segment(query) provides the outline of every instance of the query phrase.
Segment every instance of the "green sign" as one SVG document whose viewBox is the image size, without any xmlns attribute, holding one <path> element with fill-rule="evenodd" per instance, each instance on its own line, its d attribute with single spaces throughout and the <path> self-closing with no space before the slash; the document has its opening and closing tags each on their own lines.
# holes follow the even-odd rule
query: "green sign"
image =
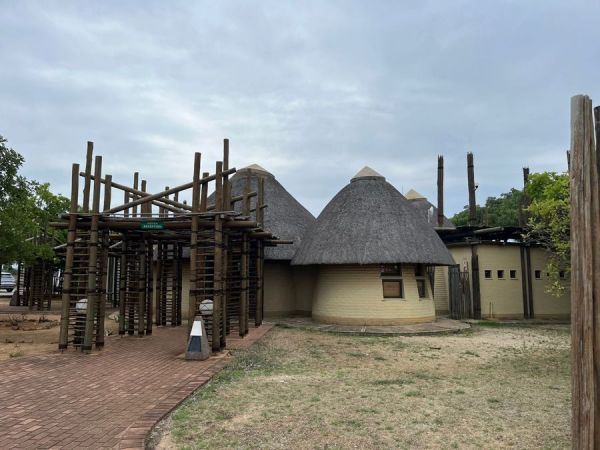
<svg viewBox="0 0 600 450">
<path fill-rule="evenodd" d="M 140 223 L 140 228 L 143 230 L 160 230 L 164 229 L 165 225 L 164 222 L 160 221 L 144 221 Z"/>
</svg>

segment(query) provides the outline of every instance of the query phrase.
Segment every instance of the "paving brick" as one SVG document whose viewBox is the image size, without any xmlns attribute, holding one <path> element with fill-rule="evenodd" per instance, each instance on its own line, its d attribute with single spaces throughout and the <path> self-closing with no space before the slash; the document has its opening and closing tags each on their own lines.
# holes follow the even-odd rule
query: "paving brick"
<svg viewBox="0 0 600 450">
<path fill-rule="evenodd" d="M 88 356 L 72 351 L 20 358 L 0 363 L 0 419 L 1 423 L 0 448 L 54 448 L 73 449 L 128 448 L 143 449 L 145 438 L 155 424 L 188 396 L 206 383 L 227 364 L 230 358 L 225 351 L 204 361 L 187 361 L 181 357 L 186 340 L 186 327 L 155 329 L 153 334 L 144 338 L 111 336 L 107 338 L 105 348 Z M 246 348 L 259 339 L 270 329 L 270 324 L 251 329 L 249 335 L 242 339 L 236 336 L 228 337 L 228 346 L 232 348 Z"/>
</svg>

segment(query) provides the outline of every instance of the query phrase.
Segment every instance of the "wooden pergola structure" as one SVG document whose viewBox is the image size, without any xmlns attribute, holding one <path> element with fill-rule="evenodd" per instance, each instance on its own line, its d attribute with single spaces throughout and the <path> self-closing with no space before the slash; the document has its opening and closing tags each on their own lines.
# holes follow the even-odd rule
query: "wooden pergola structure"
<svg viewBox="0 0 600 450">
<path fill-rule="evenodd" d="M 229 141 L 224 139 L 223 161 L 216 162 L 214 173 L 201 172 L 201 153 L 195 153 L 192 181 L 154 194 L 147 192 L 147 182 L 135 174 L 133 188 L 114 182 L 111 175 L 102 175 L 102 156 L 93 156 L 93 142 L 88 142 L 85 170 L 80 172 L 79 164 L 73 164 L 70 212 L 52 226 L 68 229 L 63 286 L 59 349 L 73 347 L 85 351 L 103 347 L 106 303 L 119 306 L 119 334 L 140 335 L 152 334 L 152 324 L 176 326 L 182 324 L 182 251 L 189 249 L 190 273 L 188 323 L 190 328 L 195 317 L 202 316 L 213 352 L 225 348 L 227 335 L 235 331 L 241 336 L 247 335 L 250 319 L 259 327 L 263 317 L 263 271 L 264 247 L 287 243 L 278 239 L 263 228 L 264 208 L 264 184 L 259 182 L 257 191 L 251 192 L 249 177 L 243 195 L 232 197 L 229 178 L 237 169 L 229 167 Z M 112 192 L 115 188 L 123 192 L 123 203 L 112 207 Z M 179 201 L 179 193 L 191 189 L 191 205 Z M 208 205 L 209 187 L 214 188 L 215 203 Z M 83 180 L 83 200 L 80 209 L 79 200 L 80 176 Z"/>
</svg>

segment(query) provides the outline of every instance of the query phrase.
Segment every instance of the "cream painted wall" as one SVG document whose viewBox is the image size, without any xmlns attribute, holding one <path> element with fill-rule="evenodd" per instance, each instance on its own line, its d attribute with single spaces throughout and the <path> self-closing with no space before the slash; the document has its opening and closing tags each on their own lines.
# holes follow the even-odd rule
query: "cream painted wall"
<svg viewBox="0 0 600 450">
<path fill-rule="evenodd" d="M 444 315 L 449 313 L 449 301 L 448 278 L 448 266 L 435 266 L 434 287 L 434 299 L 436 315 Z"/>
<path fill-rule="evenodd" d="M 313 305 L 313 319 L 328 323 L 363 325 L 387 325 L 426 322 L 435 320 L 435 310 L 430 287 L 427 286 L 428 299 L 419 299 L 413 266 L 403 265 L 404 299 L 384 299 L 379 266 L 370 265 L 366 266 L 352 265 L 325 265 L 318 267 L 318 272 Z"/>
<path fill-rule="evenodd" d="M 264 268 L 264 311 L 265 317 L 274 316 L 282 316 L 294 314 L 296 309 L 296 299 L 293 274 L 289 261 L 265 261 Z"/>
<path fill-rule="evenodd" d="M 317 268 L 313 266 L 293 266 L 292 269 L 294 283 L 296 304 L 295 311 L 296 314 L 306 316 L 310 316 L 312 311 L 312 304 L 316 282 Z"/>
<path fill-rule="evenodd" d="M 523 318 L 523 300 L 520 250 L 518 246 L 511 246 L 489 245 L 476 245 L 479 256 L 482 318 L 490 318 L 490 313 L 496 318 Z M 550 318 L 565 319 L 570 317 L 570 295 L 568 290 L 560 299 L 555 297 L 545 291 L 547 282 L 546 269 L 548 254 L 543 248 L 533 247 L 531 250 L 532 288 L 534 308 L 534 318 Z M 455 260 L 463 268 L 466 260 L 471 277 L 471 250 L 470 246 L 465 245 L 457 247 L 450 247 L 449 249 Z M 505 280 L 498 280 L 497 272 L 498 268 L 505 271 Z M 508 273 L 512 269 L 517 270 L 517 280 L 511 280 Z M 492 280 L 485 279 L 485 270 L 492 270 Z M 534 270 L 541 270 L 542 279 L 535 279 Z"/>
<path fill-rule="evenodd" d="M 534 304 L 534 316 L 537 318 L 561 318 L 565 319 L 570 317 L 570 310 L 571 306 L 570 299 L 570 291 L 568 288 L 565 294 L 558 298 L 546 292 L 546 288 L 548 281 L 546 273 L 546 266 L 548 258 L 548 254 L 546 250 L 542 248 L 532 248 L 531 253 L 532 279 L 533 302 Z M 534 270 L 541 270 L 541 279 L 535 279 Z M 565 280 L 565 285 L 568 286 L 569 282 Z"/>
<path fill-rule="evenodd" d="M 482 318 L 523 318 L 523 300 L 520 246 L 478 245 L 477 250 L 479 257 L 480 287 L 481 293 L 481 308 Z M 492 279 L 485 279 L 485 270 L 492 270 Z M 510 270 L 516 270 L 516 279 L 510 279 Z M 504 279 L 498 278 L 498 270 L 504 270 Z"/>
</svg>

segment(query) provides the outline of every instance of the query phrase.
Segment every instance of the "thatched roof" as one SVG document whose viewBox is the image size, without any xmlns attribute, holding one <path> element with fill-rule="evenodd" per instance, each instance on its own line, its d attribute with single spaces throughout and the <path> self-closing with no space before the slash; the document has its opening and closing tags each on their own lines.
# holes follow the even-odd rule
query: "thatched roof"
<svg viewBox="0 0 600 450">
<path fill-rule="evenodd" d="M 368 264 L 391 263 L 418 263 L 448 265 L 454 264 L 452 257 L 435 231 L 403 195 L 399 192 L 380 175 L 368 167 L 358 173 L 328 204 L 306 234 L 292 262 L 297 265 L 320 264 Z"/>
<path fill-rule="evenodd" d="M 272 174 L 256 163 L 247 167 L 238 170 L 230 179 L 232 186 L 232 196 L 243 194 L 247 174 L 251 176 L 251 191 L 258 191 L 258 177 L 264 178 L 265 202 L 268 206 L 264 211 L 264 228 L 282 240 L 292 240 L 295 244 L 288 244 L 265 248 L 265 259 L 272 260 L 291 260 L 302 239 L 306 230 L 315 220 L 314 216 L 297 201 L 275 178 Z M 208 203 L 212 204 L 214 200 L 214 192 L 209 198 Z M 236 210 L 241 210 L 242 205 L 240 201 L 236 205 Z M 251 203 L 254 206 L 255 197 Z"/>
<path fill-rule="evenodd" d="M 438 210 L 428 199 L 416 191 L 412 189 L 405 194 L 405 196 L 415 208 L 417 208 L 419 214 L 427 220 L 431 226 L 438 228 L 437 216 Z M 444 215 L 442 227 L 445 228 L 455 228 L 455 225 Z"/>
</svg>

